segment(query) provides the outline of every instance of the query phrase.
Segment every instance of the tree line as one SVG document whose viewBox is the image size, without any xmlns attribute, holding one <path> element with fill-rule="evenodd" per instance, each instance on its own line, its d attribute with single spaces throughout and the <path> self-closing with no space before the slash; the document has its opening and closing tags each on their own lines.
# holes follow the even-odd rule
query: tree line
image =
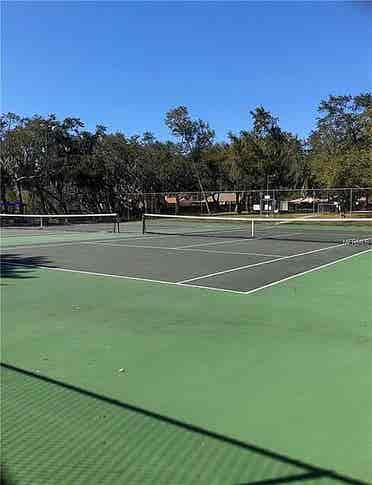
<svg viewBox="0 0 372 485">
<path fill-rule="evenodd" d="M 161 142 L 150 132 L 132 136 L 119 132 L 111 133 L 102 125 L 97 125 L 94 131 L 86 130 L 82 119 L 70 117 L 60 120 L 53 114 L 46 116 L 22 117 L 13 113 L 2 114 L 0 120 L 1 166 L 0 201 L 3 213 L 11 210 L 11 202 L 17 201 L 17 210 L 45 213 L 98 213 L 117 212 L 124 215 L 133 194 L 156 192 L 174 192 L 193 191 L 201 193 L 205 199 L 213 191 L 243 191 L 263 189 L 269 186 L 277 188 L 340 187 L 372 187 L 372 92 L 356 95 L 330 96 L 319 104 L 316 127 L 305 140 L 281 128 L 278 118 L 261 106 L 250 112 L 252 120 L 251 129 L 242 130 L 238 133 L 228 133 L 226 142 L 216 142 L 214 131 L 207 121 L 192 118 L 184 105 L 167 111 L 164 121 L 173 139 Z"/>
</svg>

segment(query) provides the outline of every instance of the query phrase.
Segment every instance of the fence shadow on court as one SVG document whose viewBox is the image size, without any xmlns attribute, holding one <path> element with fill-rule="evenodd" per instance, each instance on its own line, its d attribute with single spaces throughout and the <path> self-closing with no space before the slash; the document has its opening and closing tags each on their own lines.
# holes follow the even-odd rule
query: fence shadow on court
<svg viewBox="0 0 372 485">
<path fill-rule="evenodd" d="M 39 266 L 45 265 L 51 262 L 46 257 L 42 256 L 24 256 L 19 254 L 13 253 L 7 253 L 1 255 L 1 262 L 0 266 L 2 278 L 20 278 L 18 279 L 32 278 L 36 277 L 35 273 L 35 269 Z"/>
<path fill-rule="evenodd" d="M 4 363 L 1 367 L 4 392 L 3 416 L 5 425 L 3 431 L 3 446 L 5 463 L 20 485 L 28 480 L 50 484 L 59 483 L 76 483 L 82 479 L 90 483 L 110 484 L 135 483 L 147 484 L 158 483 L 178 483 L 184 485 L 203 483 L 246 485 L 269 485 L 307 481 L 311 483 L 320 480 L 337 481 L 352 485 L 361 485 L 365 482 L 330 471 L 218 433 L 65 383 L 39 374 Z M 27 463 L 33 463 L 32 469 L 27 470 Z"/>
</svg>

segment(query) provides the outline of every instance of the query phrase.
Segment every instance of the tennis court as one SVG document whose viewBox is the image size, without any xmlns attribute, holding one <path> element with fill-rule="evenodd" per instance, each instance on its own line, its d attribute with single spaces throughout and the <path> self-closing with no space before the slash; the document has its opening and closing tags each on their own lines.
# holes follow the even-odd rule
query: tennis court
<svg viewBox="0 0 372 485">
<path fill-rule="evenodd" d="M 5 389 L 3 435 L 6 463 L 16 483 L 282 483 L 292 481 L 365 483 L 372 482 L 372 437 L 371 290 L 372 272 L 371 227 L 367 222 L 357 225 L 358 244 L 355 231 L 326 221 L 309 232 L 307 223 L 287 225 L 272 221 L 252 238 L 252 228 L 241 220 L 242 226 L 227 227 L 225 221 L 212 221 L 210 226 L 187 227 L 187 221 L 149 217 L 145 232 L 141 222 L 122 223 L 118 233 L 108 227 L 87 231 L 77 225 L 70 231 L 59 228 L 5 228 L 2 235 L 3 307 L 3 381 Z"/>
<path fill-rule="evenodd" d="M 109 226 L 105 221 L 103 230 L 99 231 L 97 224 L 88 224 L 89 231 L 80 224 L 71 224 L 68 232 L 64 224 L 47 228 L 46 232 L 31 228 L 31 233 L 23 228 L 4 228 L 6 250 L 3 258 L 10 265 L 23 264 L 18 259 L 34 260 L 51 269 L 91 273 L 111 277 L 133 278 L 172 285 L 193 286 L 243 293 L 251 293 L 327 266 L 369 250 L 372 239 L 372 223 L 364 219 L 355 226 L 332 220 L 314 224 L 314 219 L 298 221 L 273 221 L 261 220 L 255 221 L 255 228 L 262 222 L 265 228 L 257 237 L 252 237 L 251 220 L 240 220 L 229 218 L 196 218 L 165 216 L 147 216 L 145 235 L 141 233 L 141 225 L 137 223 L 122 224 L 122 233 L 109 232 Z M 344 244 L 351 239 L 359 240 L 360 244 Z M 12 247 L 20 248 L 21 252 L 12 251 Z"/>
</svg>

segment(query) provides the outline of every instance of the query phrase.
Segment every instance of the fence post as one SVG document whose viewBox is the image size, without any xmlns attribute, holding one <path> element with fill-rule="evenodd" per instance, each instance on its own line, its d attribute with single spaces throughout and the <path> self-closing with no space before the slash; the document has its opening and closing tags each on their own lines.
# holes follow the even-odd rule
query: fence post
<svg viewBox="0 0 372 485">
<path fill-rule="evenodd" d="M 350 188 L 350 209 L 349 207 L 350 211 L 350 216 L 352 216 L 353 200 L 353 190 L 354 189 Z"/>
<path fill-rule="evenodd" d="M 316 195 L 315 190 L 313 190 L 313 215 L 315 212 L 315 197 Z"/>
<path fill-rule="evenodd" d="M 262 215 L 262 199 L 263 201 L 262 196 L 262 191 L 259 192 L 260 204 L 260 215 Z"/>
</svg>

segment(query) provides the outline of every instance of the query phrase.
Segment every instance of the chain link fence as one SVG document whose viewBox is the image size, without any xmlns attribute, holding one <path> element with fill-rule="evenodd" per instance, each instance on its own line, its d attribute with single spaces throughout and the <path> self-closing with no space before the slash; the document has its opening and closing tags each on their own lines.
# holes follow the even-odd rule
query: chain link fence
<svg viewBox="0 0 372 485">
<path fill-rule="evenodd" d="M 184 215 L 233 214 L 265 215 L 270 214 L 291 214 L 328 215 L 332 214 L 351 215 L 366 215 L 372 218 L 372 187 L 362 188 L 354 187 L 352 188 L 322 188 L 300 189 L 278 189 L 234 191 L 177 192 L 147 193 L 127 194 L 125 207 L 122 208 L 120 215 L 123 220 L 139 220 L 143 213 Z"/>
</svg>

